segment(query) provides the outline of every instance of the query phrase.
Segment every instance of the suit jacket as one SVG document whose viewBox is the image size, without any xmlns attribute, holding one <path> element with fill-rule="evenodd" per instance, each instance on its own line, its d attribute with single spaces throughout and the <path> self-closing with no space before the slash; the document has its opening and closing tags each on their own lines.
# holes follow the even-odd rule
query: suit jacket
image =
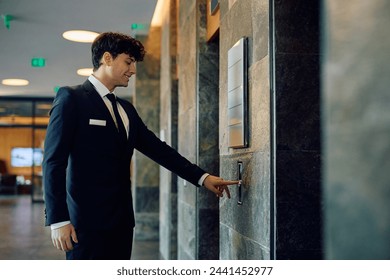
<svg viewBox="0 0 390 280">
<path fill-rule="evenodd" d="M 140 118 L 132 104 L 122 99 L 117 99 L 127 114 L 130 124 L 129 135 L 126 145 L 122 145 L 113 119 L 104 102 L 91 83 L 87 80 L 83 85 L 60 88 L 54 100 L 46 135 L 44 152 L 43 171 L 46 214 L 46 225 L 68 220 L 77 228 L 111 228 L 121 226 L 135 226 L 132 200 L 130 174 L 130 164 L 134 149 L 136 149 L 166 168 L 195 185 L 205 171 L 190 162 L 165 143 L 156 137 L 154 133 L 149 130 Z"/>
</svg>

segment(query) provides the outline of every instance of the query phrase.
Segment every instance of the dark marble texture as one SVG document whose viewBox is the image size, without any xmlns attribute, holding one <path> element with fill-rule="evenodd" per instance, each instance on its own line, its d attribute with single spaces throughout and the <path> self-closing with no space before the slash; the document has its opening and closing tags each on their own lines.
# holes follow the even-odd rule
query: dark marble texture
<svg viewBox="0 0 390 280">
<path fill-rule="evenodd" d="M 278 150 L 319 150 L 321 145 L 320 120 L 320 86 L 319 55 L 285 54 L 276 53 L 276 104 L 277 124 L 276 129 Z"/>
<path fill-rule="evenodd" d="M 179 86 L 179 101 L 178 143 L 179 151 L 192 162 L 196 163 L 210 173 L 217 174 L 219 170 L 218 149 L 218 103 L 219 95 L 218 88 L 218 64 L 219 60 L 218 53 L 219 46 L 217 41 L 210 43 L 205 42 L 205 29 L 206 25 L 205 10 L 205 1 L 185 6 L 187 3 L 180 3 L 179 26 L 180 39 L 179 46 L 178 72 Z M 198 189 L 187 182 L 184 186 L 184 181 L 179 178 L 178 190 L 179 208 L 178 206 L 179 224 L 178 230 L 179 238 L 178 258 L 215 259 L 218 255 L 218 223 L 209 223 L 210 219 L 218 221 L 218 202 L 213 194 L 203 189 Z M 206 219 L 203 215 L 206 211 L 209 215 Z M 204 248 L 214 248 L 214 250 L 208 250 Z M 185 220 L 185 224 L 180 224 Z"/>
<path fill-rule="evenodd" d="M 219 149 L 218 145 L 219 135 L 219 125 L 218 121 L 219 113 L 219 89 L 218 84 L 219 71 L 218 67 L 219 57 L 218 51 L 219 47 L 218 41 L 217 40 L 207 43 L 203 41 L 198 43 L 201 44 L 199 56 L 198 101 L 198 117 L 199 121 L 198 126 L 198 165 L 211 174 L 219 175 Z M 201 188 L 198 193 L 198 211 L 209 209 L 218 209 L 218 201 L 212 193 Z M 198 239 L 200 243 L 208 242 L 210 245 L 218 242 L 218 236 L 214 236 L 212 239 L 203 237 L 201 234 Z M 199 217 L 199 226 L 209 228 L 212 232 L 219 228 L 217 223 L 210 228 L 210 224 L 203 225 L 203 221 Z M 218 212 L 210 211 L 210 216 L 213 212 L 218 218 Z M 199 232 L 204 232 L 201 228 Z"/>
<path fill-rule="evenodd" d="M 320 43 L 320 16 L 319 18 L 320 10 L 320 1 L 300 0 L 287 1 L 279 0 L 275 0 L 274 2 L 276 33 L 276 49 L 278 53 L 285 53 L 318 54 Z"/>
<path fill-rule="evenodd" d="M 276 240 L 276 259 L 321 259 L 323 254 L 322 243 L 323 220 L 322 218 L 321 167 L 320 86 L 319 26 L 319 6 L 318 1 L 300 0 L 296 1 L 275 1 L 275 45 L 276 115 Z"/>
<path fill-rule="evenodd" d="M 159 165 L 136 150 L 133 160 L 133 193 L 136 219 L 135 240 L 159 240 L 159 235 L 159 170 Z M 138 37 L 143 43 L 147 51 L 144 59 L 144 63 L 137 64 L 137 76 L 135 86 L 134 104 L 141 118 L 150 130 L 159 136 L 160 126 L 160 61 L 161 29 L 157 28 L 150 28 L 148 36 Z"/>
<path fill-rule="evenodd" d="M 219 151 L 218 147 L 219 127 L 218 121 L 219 109 L 219 89 L 218 84 L 219 71 L 218 67 L 219 57 L 219 46 L 218 41 L 207 43 L 203 40 L 199 41 L 200 49 L 199 57 L 198 100 L 198 117 L 199 121 L 198 126 L 198 164 L 210 173 L 218 175 L 219 171 Z M 198 228 L 197 232 L 198 246 L 197 259 L 219 259 L 219 212 L 218 201 L 213 193 L 201 188 L 198 192 L 198 201 L 197 206 L 198 218 Z M 203 17 L 203 25 L 206 21 Z"/>
<path fill-rule="evenodd" d="M 199 240 L 198 243 L 198 259 L 203 260 L 207 259 L 212 260 L 219 260 L 219 209 L 200 209 L 198 215 L 199 224 L 198 231 Z"/>
<path fill-rule="evenodd" d="M 155 186 L 151 187 L 141 187 L 137 189 L 136 196 L 135 198 L 137 202 L 135 211 L 138 212 L 158 212 L 159 210 L 159 188 L 158 186 Z"/>
</svg>

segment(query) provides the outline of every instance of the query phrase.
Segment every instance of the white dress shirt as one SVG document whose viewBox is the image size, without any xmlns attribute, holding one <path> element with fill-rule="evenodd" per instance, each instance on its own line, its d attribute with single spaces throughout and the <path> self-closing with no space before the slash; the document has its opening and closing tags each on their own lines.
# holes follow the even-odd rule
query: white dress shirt
<svg viewBox="0 0 390 280">
<path fill-rule="evenodd" d="M 117 125 L 117 123 L 113 109 L 111 101 L 105 96 L 111 92 L 94 76 L 92 74 L 88 79 L 93 85 L 98 93 L 99 93 L 110 112 L 112 117 Z M 125 127 L 127 136 L 129 135 L 129 121 L 128 117 L 126 113 L 118 101 L 117 103 L 117 107 L 123 123 Z"/>
</svg>

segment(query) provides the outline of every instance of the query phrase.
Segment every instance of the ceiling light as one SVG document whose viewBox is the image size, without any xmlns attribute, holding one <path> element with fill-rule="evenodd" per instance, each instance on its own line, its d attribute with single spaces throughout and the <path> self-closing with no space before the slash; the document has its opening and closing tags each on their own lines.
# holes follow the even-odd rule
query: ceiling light
<svg viewBox="0 0 390 280">
<path fill-rule="evenodd" d="M 83 30 L 70 30 L 65 32 L 61 35 L 66 39 L 72 41 L 85 43 L 89 43 L 93 42 L 95 38 L 100 34 L 95 32 Z"/>
<path fill-rule="evenodd" d="M 89 76 L 93 73 L 93 69 L 91 68 L 82 68 L 77 70 L 77 74 L 81 76 Z"/>
<path fill-rule="evenodd" d="M 25 86 L 29 84 L 29 81 L 24 79 L 6 79 L 2 80 L 2 82 L 3 85 L 16 86 Z"/>
</svg>

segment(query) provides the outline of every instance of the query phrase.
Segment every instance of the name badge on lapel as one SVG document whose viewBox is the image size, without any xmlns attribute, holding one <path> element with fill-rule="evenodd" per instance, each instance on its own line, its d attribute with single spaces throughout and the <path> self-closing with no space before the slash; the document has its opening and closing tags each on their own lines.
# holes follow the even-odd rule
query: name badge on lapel
<svg viewBox="0 0 390 280">
<path fill-rule="evenodd" d="M 106 120 L 90 119 L 89 121 L 89 125 L 105 126 L 106 126 Z"/>
</svg>

